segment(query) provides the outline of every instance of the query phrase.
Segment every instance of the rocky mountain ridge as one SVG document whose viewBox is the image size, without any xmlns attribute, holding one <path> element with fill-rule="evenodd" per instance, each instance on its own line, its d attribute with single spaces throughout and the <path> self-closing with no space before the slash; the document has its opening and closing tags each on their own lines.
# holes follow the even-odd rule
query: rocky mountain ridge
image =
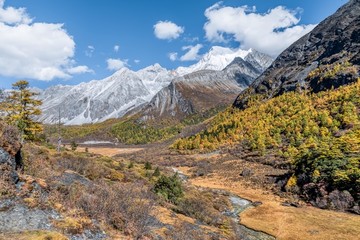
<svg viewBox="0 0 360 240">
<path fill-rule="evenodd" d="M 234 103 L 234 106 L 240 108 L 246 108 L 247 102 L 252 95 L 257 94 L 261 94 L 263 98 L 268 99 L 280 95 L 285 92 L 298 90 L 299 91 L 307 90 L 315 92 L 333 88 L 356 81 L 359 76 L 360 54 L 360 0 L 351 0 L 337 11 L 337 12 L 323 21 L 312 31 L 301 38 L 280 54 L 268 69 L 258 78 L 254 82 L 248 89 L 240 94 Z"/>
<path fill-rule="evenodd" d="M 223 72 L 221 72 L 234 58 L 238 57 L 252 63 L 241 67 L 244 74 L 253 78 L 259 75 L 262 70 L 267 67 L 272 60 L 269 56 L 260 53 L 252 49 L 245 51 L 240 49 L 236 50 L 220 47 L 213 47 L 199 62 L 189 67 L 180 67 L 175 70 L 168 70 L 157 64 L 147 67 L 136 72 L 124 67 L 111 76 L 102 80 L 95 80 L 77 85 L 73 86 L 68 86 L 58 85 L 39 92 L 39 97 L 43 102 L 42 110 L 43 114 L 38 120 L 48 124 L 56 124 L 59 120 L 59 114 L 62 123 L 66 125 L 77 125 L 91 123 L 101 122 L 111 118 L 120 118 L 130 111 L 150 102 L 152 98 L 164 88 L 170 87 L 172 80 L 179 82 L 196 82 L 200 81 L 204 84 L 202 75 L 198 73 L 194 75 L 186 76 L 189 73 L 200 71 L 219 71 L 216 73 L 211 73 L 212 77 L 207 77 L 207 86 L 219 84 L 219 80 L 224 80 Z M 234 85 L 236 76 L 232 75 L 224 78 L 233 78 L 234 82 L 230 84 L 225 82 L 219 85 L 228 85 L 226 88 L 233 93 L 240 91 L 247 86 L 238 87 Z M 236 95 L 229 95 L 228 98 L 233 99 Z M 256 66 L 254 70 L 252 64 Z"/>
<path fill-rule="evenodd" d="M 252 50 L 240 57 L 237 57 L 227 66 L 221 71 L 209 70 L 202 70 L 191 73 L 175 79 L 168 86 L 164 88 L 152 98 L 149 104 L 146 104 L 139 112 L 142 120 L 154 120 L 160 117 L 165 118 L 176 118 L 178 121 L 191 114 L 203 112 L 221 106 L 228 106 L 236 96 L 238 92 L 247 88 L 257 76 L 261 74 L 265 68 L 271 64 L 270 56 Z"/>
</svg>

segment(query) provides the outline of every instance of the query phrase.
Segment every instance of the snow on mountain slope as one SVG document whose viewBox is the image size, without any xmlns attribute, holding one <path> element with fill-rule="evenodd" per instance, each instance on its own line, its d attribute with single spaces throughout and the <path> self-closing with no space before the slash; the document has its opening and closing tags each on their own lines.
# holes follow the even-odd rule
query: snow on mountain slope
<svg viewBox="0 0 360 240">
<path fill-rule="evenodd" d="M 136 73 L 143 81 L 149 92 L 154 95 L 162 88 L 168 85 L 173 78 L 174 74 L 166 69 L 162 67 L 157 63 L 155 64 L 140 70 Z"/>
<path fill-rule="evenodd" d="M 252 52 L 252 49 L 247 50 L 237 49 L 235 50 L 228 48 L 217 46 L 213 46 L 207 54 L 205 54 L 199 62 L 195 64 L 188 67 L 180 67 L 175 70 L 181 76 L 201 70 L 215 70 L 220 71 L 224 69 L 228 65 L 237 57 L 244 59 L 248 54 Z"/>
<path fill-rule="evenodd" d="M 221 71 L 211 70 L 200 70 L 174 79 L 169 85 L 158 92 L 149 103 L 135 110 L 130 114 L 137 114 L 142 117 L 138 118 L 142 121 L 155 120 L 162 118 L 167 118 L 181 120 L 190 114 L 202 112 L 220 106 L 225 106 L 231 103 L 236 96 L 238 92 L 242 91 L 250 85 L 263 71 L 263 69 L 271 64 L 271 61 L 267 62 L 266 59 L 271 58 L 258 52 L 252 51 L 245 56 L 237 57 Z M 246 58 L 248 55 L 252 63 L 243 59 L 242 57 Z M 261 66 L 264 62 L 267 66 Z"/>
<path fill-rule="evenodd" d="M 123 116 L 128 110 L 147 102 L 152 98 L 154 94 L 169 83 L 171 79 L 167 70 L 158 66 L 146 68 L 138 73 L 132 71 L 126 68 L 122 68 L 111 76 L 102 80 L 95 80 L 77 85 L 73 86 L 55 86 L 47 89 L 41 93 L 40 98 L 43 102 L 42 109 L 43 113 L 39 120 L 49 124 L 58 122 L 58 113 L 60 108 L 61 121 L 67 125 L 72 125 L 105 121 L 110 118 L 117 118 Z"/>
<path fill-rule="evenodd" d="M 135 72 L 126 68 L 122 68 L 111 76 L 102 80 L 95 80 L 77 85 L 73 86 L 68 86 L 60 85 L 51 87 L 40 92 L 39 98 L 43 101 L 42 109 L 43 113 L 39 120 L 47 124 L 53 124 L 58 122 L 60 108 L 61 122 L 67 125 L 74 125 L 99 122 L 112 118 L 120 118 L 131 110 L 149 102 L 160 90 L 168 86 L 172 80 L 201 70 L 214 70 L 219 71 L 224 69 L 237 57 L 249 62 L 258 69 L 266 68 L 270 64 L 268 60 L 272 58 L 251 49 L 246 51 L 241 49 L 235 50 L 227 48 L 215 46 L 197 63 L 189 67 L 180 67 L 175 70 L 170 71 L 157 64 L 152 65 Z M 208 85 L 212 84 L 211 78 L 196 78 L 196 81 L 209 81 Z M 244 65 L 244 73 L 250 70 Z M 181 78 L 185 81 L 193 81 L 189 78 Z"/>
</svg>

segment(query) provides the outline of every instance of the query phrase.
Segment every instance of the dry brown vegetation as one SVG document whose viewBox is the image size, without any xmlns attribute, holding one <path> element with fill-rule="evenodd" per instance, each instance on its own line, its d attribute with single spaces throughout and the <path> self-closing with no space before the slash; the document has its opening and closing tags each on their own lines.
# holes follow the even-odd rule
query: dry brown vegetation
<svg viewBox="0 0 360 240">
<path fill-rule="evenodd" d="M 138 237 L 143 236 L 149 233 L 149 227 L 153 218 L 150 214 L 152 207 L 155 203 L 155 197 L 149 189 L 149 185 L 146 181 L 132 173 L 124 173 L 124 165 L 111 159 L 111 158 L 85 153 L 63 152 L 59 154 L 40 146 L 26 146 L 26 164 L 25 173 L 30 175 L 36 179 L 44 179 L 48 188 L 43 200 L 40 200 L 40 194 L 34 195 L 33 191 L 26 195 L 27 199 L 34 199 L 30 202 L 36 202 L 35 206 L 48 207 L 52 207 L 56 208 L 63 213 L 66 217 L 63 221 L 55 222 L 55 226 L 67 233 L 72 234 L 82 233 L 85 228 L 93 227 L 91 219 L 96 219 L 113 228 L 132 236 Z"/>
<path fill-rule="evenodd" d="M 53 221 L 53 225 L 64 235 L 81 234 L 87 229 L 105 229 L 113 237 L 120 233 L 131 238 L 152 238 L 158 234 L 169 239 L 183 239 L 192 236 L 204 236 L 200 239 L 209 239 L 211 235 L 231 237 L 234 230 L 229 224 L 230 220 L 220 213 L 230 206 L 225 197 L 219 197 L 208 191 L 184 187 L 184 195 L 175 204 L 154 193 L 153 187 L 162 175 L 172 175 L 163 167 L 159 168 L 161 176 L 154 176 L 157 164 L 153 164 L 152 168 L 145 168 L 146 164 L 133 162 L 131 168 L 128 160 L 118 157 L 116 159 L 87 152 L 65 151 L 58 153 L 41 145 L 27 144 L 24 149 L 24 159 L 25 163 L 24 174 L 20 176 L 23 183 L 22 190 L 18 193 L 22 198 L 24 203 L 31 208 L 56 209 L 64 218 L 60 220 Z M 171 227 L 164 227 L 159 211 L 162 207 L 167 209 L 174 218 Z M 192 231 L 182 231 L 190 227 Z M 93 222 L 94 218 L 98 223 Z"/>
<path fill-rule="evenodd" d="M 18 132 L 15 127 L 5 124 L 1 121 L 0 122 L 0 147 L 1 147 L 12 155 L 15 155 L 18 150 L 20 149 L 20 145 L 19 136 Z"/>
<path fill-rule="evenodd" d="M 5 234 L 1 234 L 0 232 L 0 240 L 7 240 L 11 239 L 22 240 L 67 240 L 69 239 L 65 236 L 57 232 L 45 231 L 32 231 L 23 233 Z"/>
<path fill-rule="evenodd" d="M 0 179 L 0 200 L 2 199 L 11 197 L 15 195 L 15 192 L 14 185 L 11 179 L 10 170 L 11 170 L 10 166 L 6 165 L 0 165 L 0 174 L 1 172 Z"/>
</svg>

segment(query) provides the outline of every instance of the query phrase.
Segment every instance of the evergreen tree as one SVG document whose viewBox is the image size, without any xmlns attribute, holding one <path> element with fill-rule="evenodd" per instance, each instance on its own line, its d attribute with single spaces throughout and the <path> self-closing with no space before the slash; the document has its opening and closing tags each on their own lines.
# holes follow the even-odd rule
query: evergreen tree
<svg viewBox="0 0 360 240">
<path fill-rule="evenodd" d="M 21 80 L 13 84 L 13 89 L 8 96 L 6 96 L 5 100 L 1 106 L 1 108 L 6 112 L 5 120 L 8 124 L 16 126 L 21 134 L 21 141 L 23 142 L 24 139 L 29 140 L 35 140 L 37 133 L 42 132 L 42 125 L 39 123 L 33 120 L 33 117 L 41 114 L 39 107 L 42 103 L 41 101 L 33 98 L 38 94 L 30 91 L 28 82 L 24 80 Z"/>
<path fill-rule="evenodd" d="M 155 193 L 163 197 L 168 201 L 175 204 L 177 203 L 179 198 L 180 198 L 184 195 L 181 182 L 176 172 L 172 177 L 168 177 L 163 175 L 162 174 L 155 184 L 153 189 Z"/>
<path fill-rule="evenodd" d="M 145 161 L 144 168 L 147 170 L 151 170 L 152 168 L 152 167 L 151 163 L 147 161 L 146 163 Z"/>
<path fill-rule="evenodd" d="M 156 167 L 155 172 L 154 170 L 153 176 L 156 177 L 160 176 L 160 171 L 159 167 Z"/>
<path fill-rule="evenodd" d="M 73 140 L 70 145 L 71 146 L 71 150 L 74 151 L 77 149 L 78 145 L 74 140 Z"/>
</svg>

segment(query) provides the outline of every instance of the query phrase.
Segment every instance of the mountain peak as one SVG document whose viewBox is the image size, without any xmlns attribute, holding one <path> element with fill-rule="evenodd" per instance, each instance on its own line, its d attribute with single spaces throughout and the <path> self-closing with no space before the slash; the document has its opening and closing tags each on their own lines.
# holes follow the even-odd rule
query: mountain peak
<svg viewBox="0 0 360 240">
<path fill-rule="evenodd" d="M 147 72 L 160 72 L 167 71 L 167 69 L 162 67 L 159 63 L 155 63 L 155 64 L 148 66 L 142 69 L 138 70 L 138 73 Z"/>
<path fill-rule="evenodd" d="M 209 51 L 206 55 L 220 55 L 232 53 L 232 50 L 229 48 L 227 48 L 219 46 L 215 46 L 211 47 Z"/>
<path fill-rule="evenodd" d="M 117 76 L 118 75 L 127 73 L 132 72 L 133 72 L 133 71 L 126 67 L 123 67 L 121 68 L 114 73 L 113 76 Z"/>
<path fill-rule="evenodd" d="M 239 48 L 240 49 L 233 49 L 220 46 L 214 46 L 210 48 L 209 52 L 204 55 L 199 62 L 188 67 L 180 67 L 175 70 L 181 76 L 194 72 L 201 70 L 214 70 L 218 71 L 222 70 L 227 66 L 237 57 L 244 59 L 251 53 L 253 52 L 253 49 L 244 50 Z"/>
</svg>

